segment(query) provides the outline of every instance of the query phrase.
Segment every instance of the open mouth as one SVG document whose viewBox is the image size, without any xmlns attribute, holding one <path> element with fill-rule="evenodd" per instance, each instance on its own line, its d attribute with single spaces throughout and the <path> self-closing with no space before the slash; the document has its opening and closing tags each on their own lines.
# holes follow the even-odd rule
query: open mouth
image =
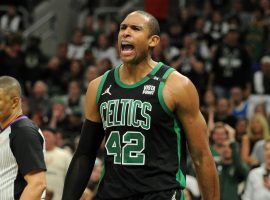
<svg viewBox="0 0 270 200">
<path fill-rule="evenodd" d="M 126 55 L 128 55 L 132 53 L 134 49 L 134 45 L 129 43 L 123 42 L 121 44 L 121 52 Z"/>
</svg>

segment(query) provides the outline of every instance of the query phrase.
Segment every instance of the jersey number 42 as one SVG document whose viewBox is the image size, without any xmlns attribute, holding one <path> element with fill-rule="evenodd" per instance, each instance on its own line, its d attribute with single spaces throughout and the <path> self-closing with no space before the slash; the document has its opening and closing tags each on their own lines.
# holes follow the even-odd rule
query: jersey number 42
<svg viewBox="0 0 270 200">
<path fill-rule="evenodd" d="M 140 132 L 130 131 L 128 131 L 121 137 L 118 131 L 112 131 L 109 136 L 105 144 L 106 151 L 108 156 L 114 156 L 114 164 L 131 165 L 144 165 L 145 163 L 145 155 L 146 154 L 142 153 L 145 148 L 145 139 L 144 135 Z M 123 144 L 123 146 L 120 145 Z"/>
</svg>

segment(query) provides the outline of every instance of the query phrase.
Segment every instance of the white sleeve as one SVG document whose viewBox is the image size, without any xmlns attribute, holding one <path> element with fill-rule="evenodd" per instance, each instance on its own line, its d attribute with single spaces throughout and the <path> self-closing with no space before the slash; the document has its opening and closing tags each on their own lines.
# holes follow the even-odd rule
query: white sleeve
<svg viewBox="0 0 270 200">
<path fill-rule="evenodd" d="M 253 81 L 255 93 L 259 94 L 263 94 L 264 92 L 263 84 L 262 73 L 263 72 L 259 71 L 254 74 L 254 79 Z"/>
<path fill-rule="evenodd" d="M 253 181 L 252 181 L 254 176 L 253 175 L 252 171 L 251 171 L 248 176 L 246 184 L 246 187 L 243 195 L 242 196 L 242 200 L 253 200 L 253 195 L 251 195 L 255 192 L 253 186 Z"/>
</svg>

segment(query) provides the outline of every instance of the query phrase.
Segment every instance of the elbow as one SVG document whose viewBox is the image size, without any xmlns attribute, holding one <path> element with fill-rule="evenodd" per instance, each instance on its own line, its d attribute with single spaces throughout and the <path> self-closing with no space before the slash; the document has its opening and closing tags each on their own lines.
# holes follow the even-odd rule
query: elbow
<svg viewBox="0 0 270 200">
<path fill-rule="evenodd" d="M 31 188 L 35 190 L 35 191 L 39 191 L 41 193 L 45 190 L 47 186 L 46 184 L 46 180 L 44 179 L 39 179 L 34 181 L 33 181 L 27 184 L 31 187 L 29 188 Z"/>
<path fill-rule="evenodd" d="M 47 187 L 46 182 L 45 180 L 39 180 L 41 181 L 37 181 L 35 184 L 35 188 L 38 188 L 36 189 L 43 192 L 46 188 Z"/>
<path fill-rule="evenodd" d="M 210 152 L 201 152 L 201 153 L 194 156 L 192 156 L 192 159 L 195 167 L 198 168 L 196 167 L 201 167 L 202 165 L 206 165 L 213 164 L 214 166 L 214 160 Z"/>
</svg>

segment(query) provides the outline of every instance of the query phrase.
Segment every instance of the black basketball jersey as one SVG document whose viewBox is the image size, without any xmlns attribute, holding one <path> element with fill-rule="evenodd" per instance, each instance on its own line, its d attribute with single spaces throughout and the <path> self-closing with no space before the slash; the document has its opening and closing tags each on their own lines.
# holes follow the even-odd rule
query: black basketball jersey
<svg viewBox="0 0 270 200">
<path fill-rule="evenodd" d="M 166 79 L 174 69 L 164 65 L 160 61 L 149 74 L 136 84 L 131 85 L 127 85 L 122 82 L 119 77 L 119 66 L 105 73 L 99 86 L 96 99 L 106 135 L 105 149 L 104 171 L 99 186 L 98 193 L 98 197 L 103 199 L 126 198 L 135 195 L 152 192 L 185 187 L 185 171 L 183 165 L 185 164 L 186 144 L 184 134 L 181 128 L 181 124 L 176 119 L 173 114 L 165 104 L 162 93 Z"/>
</svg>

